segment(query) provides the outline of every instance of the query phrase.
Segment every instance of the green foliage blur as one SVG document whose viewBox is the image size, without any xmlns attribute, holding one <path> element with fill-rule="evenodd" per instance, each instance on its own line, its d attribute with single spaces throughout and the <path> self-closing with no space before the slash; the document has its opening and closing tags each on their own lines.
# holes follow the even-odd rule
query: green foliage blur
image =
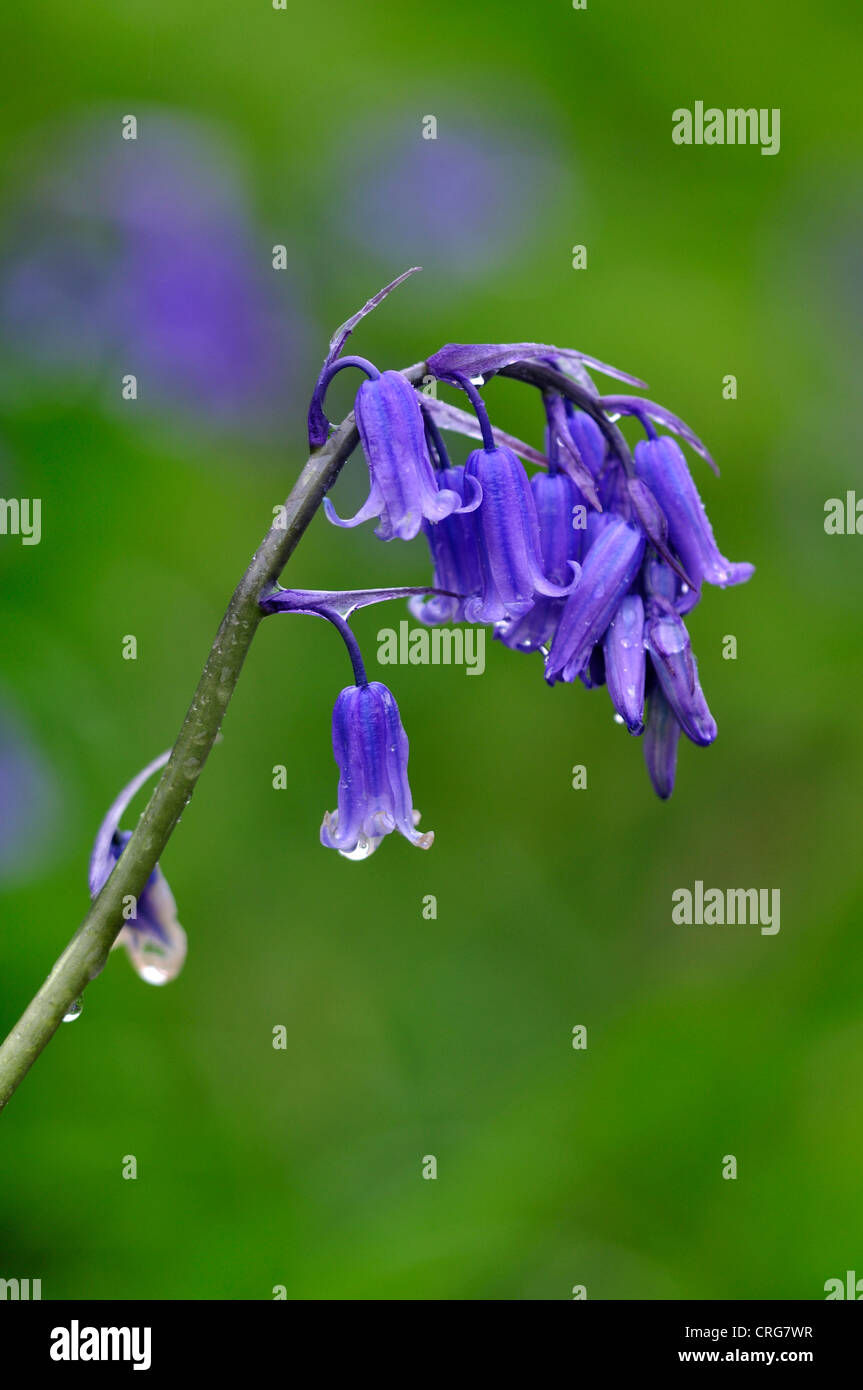
<svg viewBox="0 0 863 1390">
<path fill-rule="evenodd" d="M 861 488 L 859 386 L 863 365 L 863 122 L 859 101 L 861 14 L 851 3 L 588 3 L 405 6 L 172 0 L 74 6 L 50 0 L 3 17 L 5 233 L 33 181 L 51 176 L 69 130 L 93 121 L 119 142 L 122 116 L 137 112 L 141 147 L 151 120 L 200 123 L 243 176 L 266 294 L 282 294 L 271 247 L 285 244 L 300 334 L 277 428 L 260 437 L 150 399 L 121 404 L 122 344 L 86 375 L 35 365 L 4 341 L 0 462 L 3 495 L 44 499 L 41 545 L 2 536 L 2 704 L 40 762 L 41 812 L 2 875 L 0 1028 L 9 1030 L 86 911 L 86 861 L 98 821 L 121 785 L 174 738 L 228 596 L 305 458 L 303 408 L 333 328 L 409 263 L 426 267 L 356 332 L 353 349 L 391 367 L 411 364 L 447 342 L 535 340 L 577 347 L 638 374 L 709 443 L 723 476 L 692 464 L 724 553 L 758 566 L 748 587 L 707 593 L 690 624 L 704 687 L 721 729 L 712 749 L 681 745 L 676 795 L 663 805 L 651 793 L 639 743 L 613 722 L 606 692 L 543 685 L 540 662 L 489 644 L 482 678 L 446 667 L 375 667 L 376 632 L 405 616 L 400 606 L 364 610 L 355 624 L 373 670 L 393 687 L 411 743 L 411 788 L 436 845 L 425 855 L 393 836 L 367 864 L 348 863 L 318 845 L 319 823 L 337 793 L 328 726 L 334 697 L 351 676 L 339 639 L 324 623 L 274 618 L 261 628 L 211 760 L 163 861 L 190 943 L 184 974 L 162 990 L 140 983 L 119 950 L 13 1098 L 0 1123 L 0 1276 L 42 1278 L 44 1298 L 270 1299 L 279 1284 L 291 1299 L 567 1299 L 583 1283 L 590 1299 L 822 1298 L 825 1280 L 862 1265 L 863 1007 L 860 828 L 863 538 L 824 534 L 824 501 Z M 429 572 L 424 543 L 380 545 L 367 527 L 340 533 L 316 517 L 284 579 L 303 587 L 424 583 Z M 781 889 L 781 931 L 673 925 L 670 894 L 700 879 L 707 885 Z M 781 151 L 672 144 L 672 110 L 695 103 L 781 109 Z M 419 160 L 444 157 L 454 131 L 468 155 L 465 185 L 445 188 L 426 218 L 407 206 Z M 486 392 L 497 423 L 539 443 L 540 403 L 522 386 L 500 380 Z M 66 265 L 70 247 L 48 220 L 37 227 L 43 261 Z M 337 486 L 340 511 L 363 496 L 359 457 Z M 471 198 L 471 179 L 490 176 L 500 201 Z M 350 404 L 344 375 L 331 393 L 334 414 Z M 138 661 L 121 659 L 123 635 L 138 636 Z M 438 120 L 436 150 L 420 134 L 428 113 Z M 588 789 L 572 790 L 573 765 L 588 767 Z M 738 1180 L 722 1180 L 723 1156 L 736 1155 Z M 122 1180 L 124 1155 L 137 1157 L 138 1180 Z M 424 1155 L 437 1157 L 437 1181 L 421 1178 Z M 422 918 L 425 894 L 437 895 L 437 920 Z M 587 246 L 587 269 L 571 268 L 575 244 Z M 726 634 L 738 639 L 737 661 L 721 657 Z M 276 764 L 287 766 L 287 791 L 272 788 Z"/>
</svg>

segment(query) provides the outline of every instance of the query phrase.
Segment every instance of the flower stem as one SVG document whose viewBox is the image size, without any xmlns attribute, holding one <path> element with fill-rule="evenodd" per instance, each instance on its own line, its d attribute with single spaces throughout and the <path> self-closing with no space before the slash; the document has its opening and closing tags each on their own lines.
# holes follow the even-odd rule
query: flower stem
<svg viewBox="0 0 863 1390">
<path fill-rule="evenodd" d="M 320 608 L 320 616 L 328 620 L 338 630 L 344 641 L 351 660 L 356 686 L 362 686 L 369 685 L 362 656 L 357 640 L 345 619 L 339 613 L 327 608 Z"/>
<path fill-rule="evenodd" d="M 113 943 L 124 924 L 123 903 L 128 894 L 138 898 L 189 800 L 215 740 L 263 612 L 258 603 L 261 593 L 273 586 L 359 437 L 350 414 L 306 463 L 281 513 L 265 536 L 229 602 L 169 760 L 124 851 L 79 928 L 0 1049 L 0 1110 L 4 1107 L 84 989 L 101 972 Z M 427 375 L 425 362 L 404 370 L 403 375 L 415 386 Z"/>
</svg>

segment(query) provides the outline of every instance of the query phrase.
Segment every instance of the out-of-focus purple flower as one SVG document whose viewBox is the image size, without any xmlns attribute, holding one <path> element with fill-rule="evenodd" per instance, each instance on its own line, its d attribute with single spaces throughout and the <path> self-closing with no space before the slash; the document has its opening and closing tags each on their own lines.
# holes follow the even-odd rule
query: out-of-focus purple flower
<svg viewBox="0 0 863 1390">
<path fill-rule="evenodd" d="M 644 737 L 644 756 L 654 790 L 661 799 L 668 799 L 673 791 L 676 772 L 677 752 L 681 728 L 664 694 L 661 686 L 657 683 L 652 689 L 648 700 L 647 719 Z"/>
<path fill-rule="evenodd" d="M 497 111 L 486 121 L 474 103 L 469 118 L 457 115 L 450 100 L 444 100 L 438 138 L 421 138 L 415 107 L 408 113 L 394 111 L 388 120 L 354 126 L 354 141 L 346 151 L 344 128 L 339 131 L 337 170 L 341 215 L 331 221 L 335 234 L 389 265 L 416 259 L 449 277 L 474 275 L 511 259 L 537 231 L 532 209 L 549 206 L 558 177 L 558 163 L 554 155 L 554 133 L 539 138 Z M 571 182 L 571 160 L 566 175 Z"/>
<path fill-rule="evenodd" d="M 562 586 L 568 586 L 574 574 L 581 573 L 577 562 L 582 532 L 573 528 L 573 509 L 581 499 L 568 473 L 548 471 L 535 473 L 530 480 L 538 518 L 542 570 L 549 579 Z M 533 651 L 543 648 L 553 639 L 566 599 L 539 595 L 528 612 L 522 616 L 499 623 L 494 636 L 509 647 L 523 651 Z"/>
<path fill-rule="evenodd" d="M 583 672 L 589 662 L 594 645 L 602 638 L 622 599 L 631 586 L 638 572 L 645 546 L 644 536 L 640 528 L 615 515 L 604 515 L 590 522 L 595 538 L 584 555 L 580 582 L 566 602 L 546 664 L 546 680 L 551 684 L 558 680 L 573 681 Z"/>
<path fill-rule="evenodd" d="M 12 703 L 4 697 L 0 705 L 0 879 L 12 879 L 26 874 L 37 866 L 43 870 L 55 837 L 59 818 L 60 796 L 54 772 L 23 723 Z"/>
<path fill-rule="evenodd" d="M 543 571 L 539 526 L 534 498 L 525 470 L 516 455 L 505 447 L 472 451 L 465 466 L 466 479 L 474 479 L 480 484 L 482 501 L 476 515 L 476 523 L 482 586 L 480 594 L 469 598 L 463 606 L 468 622 L 493 623 L 525 615 L 538 597 L 564 598 L 578 582 L 578 565 L 570 564 L 571 577 L 568 583 L 555 583 Z"/>
<path fill-rule="evenodd" d="M 125 946 L 136 973 L 147 983 L 161 985 L 175 978 L 182 968 L 187 953 L 187 937 L 177 918 L 175 900 L 157 863 L 114 944 Z M 130 801 L 148 779 L 164 766 L 170 755 L 168 751 L 148 765 L 122 790 L 104 818 L 94 842 L 89 865 L 89 885 L 91 897 L 95 899 L 107 880 L 131 837 L 131 832 L 119 831 L 119 823 Z"/>
<path fill-rule="evenodd" d="M 374 533 L 382 540 L 409 540 L 418 535 L 423 521 L 438 522 L 458 511 L 472 511 L 479 506 L 480 492 L 473 486 L 470 501 L 464 502 L 461 495 L 452 489 L 439 488 L 429 454 L 418 393 L 398 371 L 386 371 L 374 378 L 363 382 L 356 395 L 355 410 L 357 426 L 369 469 L 371 488 L 367 500 L 352 518 L 340 519 L 328 498 L 324 500 L 326 515 L 333 524 L 343 527 L 353 527 L 374 517 L 381 519 Z"/>
<path fill-rule="evenodd" d="M 478 594 L 482 586 L 475 515 L 460 509 L 435 524 L 423 523 L 423 529 L 429 544 L 433 565 L 433 586 L 448 592 L 426 598 L 416 596 L 408 601 L 408 607 L 414 617 L 428 625 L 465 621 L 464 598 Z M 440 470 L 436 476 L 442 488 L 457 493 L 463 500 L 466 493 L 464 467 L 451 467 Z"/>
<path fill-rule="evenodd" d="M 218 132 L 178 114 L 141 109 L 136 142 L 105 135 L 104 121 L 75 128 L 53 163 L 47 164 L 13 204 L 0 269 L 0 324 L 18 359 L 41 365 L 43 376 L 103 378 L 106 362 L 138 379 L 138 410 L 182 413 L 187 421 L 267 438 L 299 403 L 296 374 L 307 331 L 292 270 L 273 271 L 266 242 L 256 226 L 245 181 Z"/>
<path fill-rule="evenodd" d="M 693 584 L 699 587 L 703 581 L 722 587 L 745 582 L 754 572 L 754 567 L 747 563 L 734 563 L 726 559 L 718 550 L 711 526 L 679 445 L 669 435 L 638 442 L 635 451 L 635 466 L 638 474 L 648 486 L 667 519 L 669 538 Z"/>
<path fill-rule="evenodd" d="M 644 606 L 642 598 L 635 593 L 623 598 L 605 634 L 603 644 L 608 691 L 615 709 L 631 733 L 637 735 L 643 733 L 646 661 L 644 643 Z"/>
<path fill-rule="evenodd" d="M 417 828 L 420 817 L 413 807 L 407 772 L 409 746 L 394 697 L 384 684 L 375 681 L 345 688 L 340 694 L 335 705 L 332 724 L 333 750 L 340 773 L 337 811 L 325 815 L 321 831 L 321 844 L 339 851 L 345 858 L 366 859 L 385 836 L 396 829 L 415 846 L 429 849 L 434 839 L 433 832 L 420 832 Z"/>
<path fill-rule="evenodd" d="M 667 700 L 684 733 L 696 744 L 706 746 L 715 740 L 717 733 L 716 723 L 707 705 L 698 679 L 697 666 L 685 624 L 673 606 L 662 600 L 653 599 L 648 606 L 645 640 L 658 679 Z"/>
</svg>

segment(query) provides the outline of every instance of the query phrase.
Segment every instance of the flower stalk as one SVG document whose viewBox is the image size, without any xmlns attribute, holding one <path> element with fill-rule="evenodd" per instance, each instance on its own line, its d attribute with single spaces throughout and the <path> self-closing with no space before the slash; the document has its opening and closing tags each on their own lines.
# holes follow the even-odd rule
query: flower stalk
<svg viewBox="0 0 863 1390">
<path fill-rule="evenodd" d="M 123 899 L 140 896 L 192 795 L 218 733 L 263 612 L 259 604 L 261 594 L 274 585 L 344 463 L 359 442 L 352 412 L 308 459 L 280 515 L 265 536 L 229 602 L 170 757 L 127 846 L 78 929 L 0 1049 L 0 1106 L 2 1110 L 89 983 L 99 974 L 123 925 Z M 419 385 L 428 371 L 424 362 L 405 369 L 403 374 L 412 385 Z"/>
</svg>

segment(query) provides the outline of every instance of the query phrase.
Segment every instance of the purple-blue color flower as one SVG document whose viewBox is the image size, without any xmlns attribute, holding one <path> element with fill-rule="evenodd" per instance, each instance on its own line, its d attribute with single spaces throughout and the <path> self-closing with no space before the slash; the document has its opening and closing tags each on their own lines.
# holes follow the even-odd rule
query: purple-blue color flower
<svg viewBox="0 0 863 1390">
<path fill-rule="evenodd" d="M 644 606 L 642 598 L 636 594 L 629 594 L 621 602 L 605 634 L 603 645 L 606 677 L 609 694 L 615 709 L 631 733 L 637 735 L 643 733 L 646 660 L 644 644 Z"/>
<path fill-rule="evenodd" d="M 428 541 L 434 568 L 433 587 L 446 590 L 447 594 L 435 594 L 428 597 L 417 596 L 409 600 L 408 607 L 414 617 L 429 625 L 465 621 L 464 599 L 479 593 L 482 586 L 475 513 L 458 510 L 435 524 L 423 523 L 423 530 Z M 443 489 L 454 491 L 463 499 L 466 491 L 464 467 L 451 467 L 440 470 L 436 476 Z"/>
<path fill-rule="evenodd" d="M 649 597 L 663 599 L 672 604 L 682 616 L 691 611 L 700 601 L 701 591 L 681 581 L 678 575 L 661 557 L 650 551 L 643 566 L 643 583 L 645 594 Z"/>
<path fill-rule="evenodd" d="M 476 518 L 482 588 L 479 594 L 468 599 L 464 607 L 468 622 L 498 622 L 527 613 L 539 595 L 557 599 L 566 596 L 578 582 L 577 565 L 569 565 L 572 576 L 568 582 L 555 582 L 544 572 L 536 504 L 525 470 L 516 455 L 506 447 L 472 451 L 465 466 L 466 479 L 473 479 L 480 485 L 482 500 Z"/>
<path fill-rule="evenodd" d="M 551 392 L 546 398 L 547 436 L 549 459 L 554 458 L 556 465 L 568 473 L 584 498 L 589 502 L 590 506 L 598 510 L 602 509 L 596 486 L 595 476 L 581 452 L 571 431 L 563 397 Z"/>
<path fill-rule="evenodd" d="M 106 363 L 119 363 L 139 380 L 137 411 L 179 411 L 188 423 L 243 431 L 244 438 L 273 436 L 298 404 L 296 370 L 308 329 L 297 295 L 298 280 L 289 269 L 275 275 L 262 251 L 261 238 L 241 166 L 232 156 L 224 131 L 174 112 L 139 107 L 139 140 L 125 142 L 101 119 L 72 126 L 61 144 L 41 142 L 50 155 L 11 204 L 0 267 L 0 326 L 4 340 L 14 344 L 14 365 L 36 365 L 50 382 L 85 376 L 104 382 Z"/>
<path fill-rule="evenodd" d="M 337 811 L 325 815 L 321 831 L 321 844 L 339 851 L 345 858 L 366 859 L 377 847 L 383 837 L 396 829 L 413 844 L 428 849 L 434 840 L 433 832 L 418 832 L 419 813 L 414 811 L 407 773 L 409 745 L 393 695 L 384 684 L 374 681 L 364 685 L 354 685 L 342 690 L 335 704 L 332 725 L 333 750 L 340 773 Z"/>
<path fill-rule="evenodd" d="M 469 93 L 469 109 L 460 112 L 449 97 L 442 97 L 439 138 L 421 138 L 415 101 L 370 123 L 351 118 L 352 136 L 342 127 L 333 145 L 334 161 L 327 183 L 339 189 L 340 217 L 329 219 L 331 233 L 388 266 L 415 257 L 451 283 L 455 277 L 487 276 L 491 267 L 511 259 L 539 227 L 535 209 L 547 206 L 562 172 L 555 154 L 555 131 L 537 131 L 535 105 L 527 122 L 495 102 L 493 112 L 485 109 L 475 90 Z M 572 187 L 573 163 L 571 152 L 566 159 L 566 182 Z"/>
<path fill-rule="evenodd" d="M 647 720 L 644 738 L 644 756 L 654 790 L 661 799 L 668 799 L 673 792 L 676 770 L 677 752 L 681 729 L 660 685 L 655 684 L 648 699 Z"/>
<path fill-rule="evenodd" d="M 622 599 L 630 588 L 638 572 L 646 543 L 641 529 L 614 515 L 590 517 L 588 536 L 595 535 L 583 558 L 580 583 L 566 602 L 546 664 L 546 681 L 574 681 L 587 667 L 594 645 L 602 638 Z"/>
<path fill-rule="evenodd" d="M 152 984 L 164 984 L 176 977 L 184 964 L 187 948 L 186 934 L 177 919 L 175 900 L 157 863 L 113 946 L 124 945 L 140 979 Z M 93 900 L 98 895 L 131 837 L 131 832 L 119 830 L 119 823 L 127 806 L 142 785 L 167 762 L 171 753 L 165 753 L 148 765 L 122 790 L 104 818 L 94 842 L 89 865 L 89 889 Z"/>
<path fill-rule="evenodd" d="M 676 551 L 690 580 L 698 588 L 703 581 L 723 587 L 744 582 L 754 573 L 754 567 L 747 563 L 734 563 L 726 559 L 718 550 L 711 526 L 679 445 L 669 435 L 639 442 L 635 450 L 635 466 L 638 474 L 648 486 L 667 520 L 669 541 Z"/>
<path fill-rule="evenodd" d="M 583 531 L 573 528 L 573 508 L 581 502 L 580 495 L 569 476 L 562 472 L 538 472 L 529 479 L 536 507 L 540 541 L 540 557 L 544 574 L 551 580 L 562 586 L 568 585 L 574 573 L 581 573 L 577 561 Z M 525 615 L 500 623 L 494 636 L 510 648 L 524 651 L 535 651 L 545 646 L 553 639 L 566 599 L 539 595 L 531 609 Z"/>
<path fill-rule="evenodd" d="M 570 436 L 580 456 L 594 478 L 599 479 L 606 453 L 606 443 L 604 435 L 594 420 L 584 411 L 576 409 L 567 401 L 567 423 Z"/>
<path fill-rule="evenodd" d="M 5 697 L 0 697 L 0 880 L 13 879 L 35 871 L 43 873 L 55 853 L 62 801 L 54 769 L 32 737 L 17 710 Z"/>
<path fill-rule="evenodd" d="M 324 499 L 328 520 L 341 527 L 353 527 L 374 517 L 381 519 L 374 533 L 382 540 L 412 540 L 420 531 L 423 520 L 438 522 L 458 510 L 472 510 L 480 504 L 476 488 L 466 505 L 457 491 L 439 488 L 428 450 L 419 395 L 398 371 L 385 371 L 376 378 L 364 381 L 357 392 L 355 407 L 356 421 L 369 470 L 371 487 L 367 500 L 353 518 L 341 519 L 328 499 Z"/>
<path fill-rule="evenodd" d="M 705 699 L 698 679 L 697 666 L 685 624 L 673 605 L 655 598 L 648 606 L 645 639 L 660 685 L 684 733 L 696 744 L 706 746 L 716 739 L 717 727 Z"/>
</svg>

